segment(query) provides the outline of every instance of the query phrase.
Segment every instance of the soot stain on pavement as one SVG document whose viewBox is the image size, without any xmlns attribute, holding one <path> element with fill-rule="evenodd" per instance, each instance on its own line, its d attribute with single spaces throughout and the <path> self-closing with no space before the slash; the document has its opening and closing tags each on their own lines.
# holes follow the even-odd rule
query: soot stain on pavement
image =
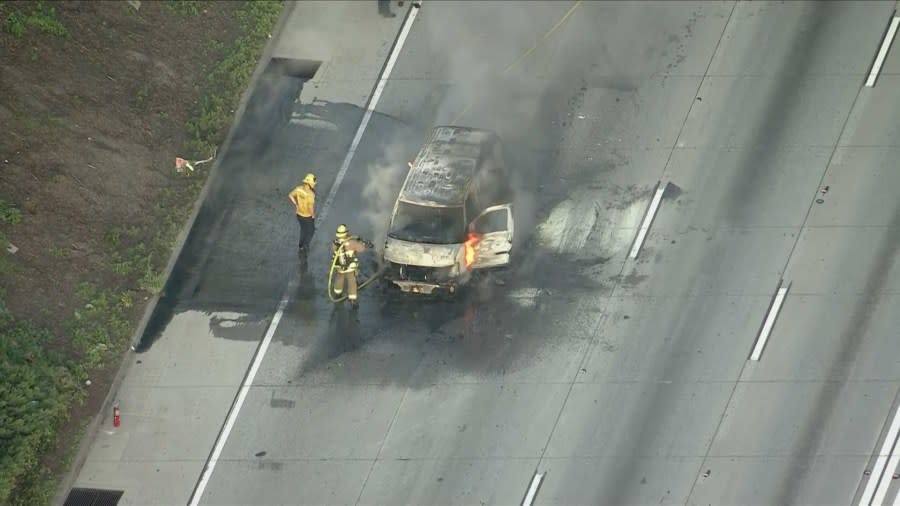
<svg viewBox="0 0 900 506">
<path fill-rule="evenodd" d="M 160 297 L 144 331 L 135 345 L 135 351 L 142 352 L 147 350 L 171 321 L 178 309 L 195 299 L 207 269 L 210 255 L 221 230 L 233 211 L 232 203 L 241 189 L 239 184 L 234 184 L 234 178 L 253 178 L 261 160 L 272 160 L 271 143 L 277 136 L 270 133 L 280 131 L 289 118 L 291 108 L 305 81 L 313 77 L 318 68 L 318 62 L 303 62 L 298 66 L 291 62 L 274 59 L 263 73 L 246 106 L 244 115 L 236 126 L 231 147 L 224 153 L 219 163 L 218 173 L 209 181 L 209 191 L 172 271 L 160 293 Z"/>
<path fill-rule="evenodd" d="M 530 272 L 530 282 L 535 286 L 565 293 L 571 291 L 580 291 L 603 292 L 610 288 L 595 280 L 591 274 L 601 271 L 610 258 L 605 256 L 579 257 L 569 254 L 558 253 L 540 248 L 535 248 L 535 253 L 516 270 L 521 273 Z"/>
<path fill-rule="evenodd" d="M 297 378 L 328 371 L 342 355 L 359 351 L 367 346 L 390 342 L 420 358 L 435 352 L 450 353 L 456 357 L 452 365 L 442 363 L 456 371 L 502 376 L 516 369 L 516 362 L 524 352 L 540 345 L 540 336 L 529 335 L 527 342 L 518 337 L 527 326 L 527 319 L 537 317 L 534 310 L 518 308 L 504 297 L 498 297 L 493 289 L 495 279 L 485 278 L 451 300 L 432 298 L 389 297 L 380 302 L 380 307 L 374 310 L 388 313 L 395 321 L 384 320 L 373 326 L 359 325 L 364 312 L 358 314 L 345 308 L 335 308 L 326 334 L 312 344 L 308 355 L 298 367 Z M 427 388 L 427 384 L 414 383 L 414 374 L 408 378 L 394 370 L 384 371 L 366 371 L 377 376 L 373 379 L 381 383 L 399 383 L 411 388 Z M 429 371 L 439 375 L 442 371 Z"/>
<path fill-rule="evenodd" d="M 635 184 L 631 184 L 624 187 L 619 187 L 613 186 L 609 188 L 611 192 L 617 199 L 608 202 L 604 205 L 605 210 L 617 210 L 621 211 L 626 210 L 637 204 L 646 202 L 648 206 L 655 190 L 652 186 L 646 186 L 642 187 Z"/>
<path fill-rule="evenodd" d="M 663 193 L 662 198 L 666 200 L 677 200 L 683 194 L 683 190 L 677 185 L 671 182 L 668 182 L 665 188 Z"/>
<path fill-rule="evenodd" d="M 326 330 L 322 336 L 317 336 L 309 345 L 309 354 L 299 365 L 300 372 L 296 377 L 302 377 L 308 373 L 316 371 L 322 366 L 326 366 L 340 356 L 357 350 L 365 344 L 365 338 L 362 332 L 358 315 L 344 307 L 335 304 L 331 311 Z"/>
<path fill-rule="evenodd" d="M 264 459 L 257 462 L 257 470 L 264 471 L 270 471 L 279 472 L 283 470 L 284 464 L 283 462 L 268 459 Z"/>
<path fill-rule="evenodd" d="M 269 403 L 271 408 L 278 409 L 293 409 L 296 405 L 296 401 L 291 399 L 281 398 L 276 398 L 273 390 Z"/>
<path fill-rule="evenodd" d="M 618 284 L 626 288 L 633 288 L 649 278 L 650 276 L 638 274 L 637 269 L 633 269 L 626 275 L 617 275 L 610 278 L 611 282 Z"/>
</svg>

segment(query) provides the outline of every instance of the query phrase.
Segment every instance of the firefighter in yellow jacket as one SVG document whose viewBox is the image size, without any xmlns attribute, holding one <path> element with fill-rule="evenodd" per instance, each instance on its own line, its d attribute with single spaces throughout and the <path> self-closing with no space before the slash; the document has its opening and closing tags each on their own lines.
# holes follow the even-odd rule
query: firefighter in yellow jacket
<svg viewBox="0 0 900 506">
<path fill-rule="evenodd" d="M 357 255 L 367 248 L 372 248 L 373 244 L 366 240 L 350 235 L 347 225 L 342 224 L 338 226 L 332 246 L 332 251 L 336 258 L 335 262 L 336 276 L 333 291 L 336 296 L 342 296 L 345 288 L 347 289 L 347 297 L 353 308 L 357 308 L 359 260 Z"/>
<path fill-rule="evenodd" d="M 301 231 L 298 246 L 300 254 L 305 252 L 311 240 L 315 230 L 315 198 L 316 176 L 310 173 L 305 176 L 300 185 L 296 187 L 290 192 L 289 197 L 295 208 L 296 215 Z"/>
</svg>

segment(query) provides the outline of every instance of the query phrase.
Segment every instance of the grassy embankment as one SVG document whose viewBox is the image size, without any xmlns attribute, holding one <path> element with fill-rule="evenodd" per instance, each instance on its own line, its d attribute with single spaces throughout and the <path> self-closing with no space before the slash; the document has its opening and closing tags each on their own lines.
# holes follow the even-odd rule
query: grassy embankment
<svg viewBox="0 0 900 506">
<path fill-rule="evenodd" d="M 0 389 L 0 504 L 35 505 L 48 503 L 54 494 L 57 479 L 44 462 L 46 453 L 63 444 L 73 450 L 78 441 L 59 441 L 58 435 L 72 407 L 85 399 L 85 382 L 91 372 L 116 367 L 135 325 L 135 306 L 149 293 L 158 293 L 164 281 L 161 272 L 172 250 L 176 237 L 187 218 L 206 178 L 208 164 L 183 177 L 182 182 L 158 197 L 158 221 L 151 231 L 126 226 L 106 233 L 110 268 L 122 279 L 121 287 L 103 287 L 84 282 L 79 288 L 80 308 L 72 316 L 65 336 L 56 336 L 41 328 L 39 322 L 22 321 L 10 314 L 0 296 L 0 375 L 4 388 Z M 203 88 L 196 90 L 201 97 L 195 115 L 185 126 L 188 136 L 185 153 L 196 158 L 204 158 L 224 140 L 241 96 L 282 7 L 279 1 L 250 1 L 235 12 L 241 26 L 241 36 L 221 49 L 225 57 L 209 68 Z M 59 20 L 52 5 L 39 2 L 9 13 L 7 6 L 0 4 L 1 28 L 14 36 L 36 36 L 69 37 L 66 28 Z M 3 231 L 17 226 L 22 217 L 20 210 L 0 199 L 0 269 L 16 268 L 5 251 L 8 243 Z M 201 10 L 195 2 L 169 3 L 173 15 L 197 15 Z"/>
</svg>

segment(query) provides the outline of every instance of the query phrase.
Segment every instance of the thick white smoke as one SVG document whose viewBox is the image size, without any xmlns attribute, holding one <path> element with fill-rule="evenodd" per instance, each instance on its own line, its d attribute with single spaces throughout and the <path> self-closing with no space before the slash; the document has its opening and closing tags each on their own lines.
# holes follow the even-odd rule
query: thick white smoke
<svg viewBox="0 0 900 506">
<path fill-rule="evenodd" d="M 387 142 L 384 147 L 383 156 L 378 160 L 368 165 L 366 183 L 362 192 L 365 207 L 361 217 L 368 225 L 373 234 L 372 239 L 379 252 L 385 240 L 392 210 L 403 181 L 408 170 L 407 162 L 411 160 L 410 147 L 400 141 Z"/>
<path fill-rule="evenodd" d="M 437 125 L 450 124 L 489 129 L 499 133 L 511 155 L 507 159 L 515 194 L 516 244 L 527 240 L 537 224 L 538 192 L 557 190 L 549 176 L 557 169 L 552 166 L 565 161 L 555 159 L 563 133 L 553 125 L 558 125 L 572 98 L 584 84 L 574 77 L 585 74 L 582 66 L 596 48 L 585 47 L 582 54 L 558 54 L 567 45 L 563 39 L 566 27 L 575 17 L 569 18 L 560 30 L 544 39 L 545 35 L 572 6 L 570 2 L 435 1 L 424 3 L 415 27 L 415 35 L 404 49 L 416 68 L 407 78 L 423 79 L 422 89 L 407 92 L 407 104 L 397 116 L 419 133 L 418 143 L 425 140 L 424 133 Z M 363 216 L 374 231 L 375 244 L 382 245 L 397 192 L 408 169 L 406 163 L 419 147 L 406 138 L 386 142 L 381 157 L 368 166 L 368 181 L 363 193 L 367 208 Z"/>
<path fill-rule="evenodd" d="M 441 68 L 440 78 L 449 83 L 433 114 L 433 124 L 453 124 L 491 129 L 500 135 L 511 155 L 507 160 L 515 193 L 516 243 L 527 240 L 538 221 L 539 193 L 548 190 L 553 191 L 555 181 L 548 177 L 560 161 L 555 156 L 563 135 L 556 126 L 563 119 L 556 116 L 570 108 L 570 100 L 583 87 L 584 64 L 591 61 L 590 55 L 596 48 L 577 49 L 579 54 L 563 54 L 570 45 L 563 38 L 577 36 L 566 26 L 574 22 L 572 16 L 553 34 L 543 37 L 572 6 L 569 2 L 442 2 L 424 4 L 425 11 L 419 21 L 428 38 L 424 45 Z"/>
</svg>

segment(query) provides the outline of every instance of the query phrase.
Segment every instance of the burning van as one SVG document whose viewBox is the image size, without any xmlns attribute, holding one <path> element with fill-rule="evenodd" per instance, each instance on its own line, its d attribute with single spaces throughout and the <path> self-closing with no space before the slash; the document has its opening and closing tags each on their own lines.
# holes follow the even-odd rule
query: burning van
<svg viewBox="0 0 900 506">
<path fill-rule="evenodd" d="M 406 292 L 430 294 L 438 289 L 452 293 L 477 270 L 508 266 L 513 240 L 512 191 L 499 137 L 491 131 L 463 127 L 439 126 L 432 130 L 430 140 L 423 146 L 414 160 L 394 206 L 383 251 L 386 280 Z"/>
</svg>

